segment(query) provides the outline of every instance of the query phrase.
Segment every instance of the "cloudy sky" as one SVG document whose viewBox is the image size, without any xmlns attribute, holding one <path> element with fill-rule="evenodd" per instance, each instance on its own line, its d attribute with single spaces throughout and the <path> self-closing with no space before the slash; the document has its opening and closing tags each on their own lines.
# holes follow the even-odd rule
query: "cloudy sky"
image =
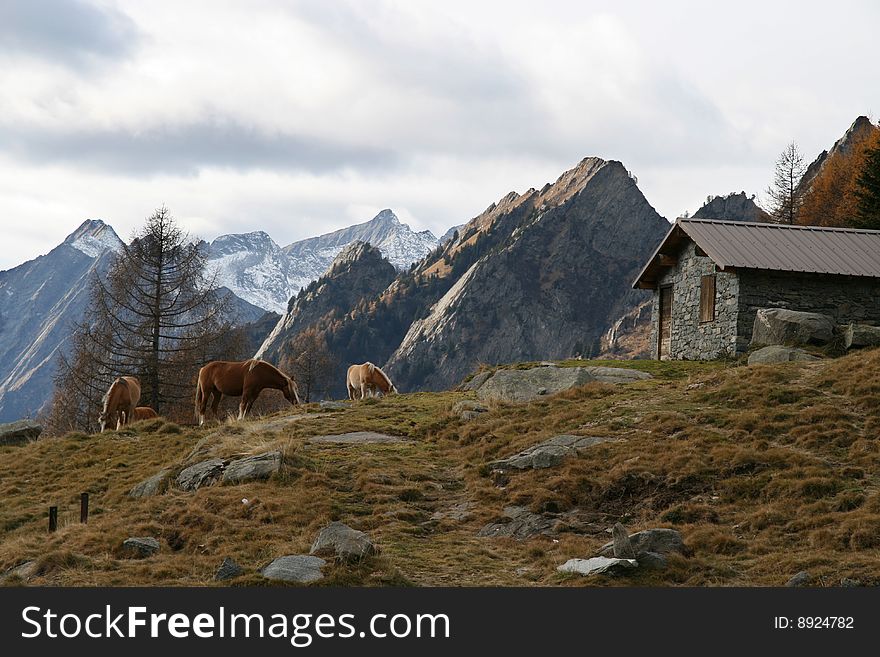
<svg viewBox="0 0 880 657">
<path fill-rule="evenodd" d="M 793 139 L 810 159 L 841 135 L 857 115 L 880 111 L 880 69 L 876 65 L 876 27 L 880 22 L 880 4 L 873 2 L 695 2 L 481 1 L 223 1 L 1 0 L 0 19 L 0 270 L 49 250 L 86 218 L 104 218 L 125 237 L 162 202 L 193 234 L 210 239 L 222 233 L 266 230 L 281 244 L 362 221 L 388 206 L 415 228 L 441 232 L 472 217 L 508 191 L 540 187 L 589 154 L 624 161 L 655 208 L 668 219 L 698 208 L 707 195 L 743 190 L 759 194 L 767 186 L 776 154 Z"/>
</svg>

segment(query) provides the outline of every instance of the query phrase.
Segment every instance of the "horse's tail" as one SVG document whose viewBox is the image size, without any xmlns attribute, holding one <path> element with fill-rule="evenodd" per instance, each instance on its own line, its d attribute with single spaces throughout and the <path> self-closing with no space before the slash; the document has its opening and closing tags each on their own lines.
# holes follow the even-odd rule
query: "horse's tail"
<svg viewBox="0 0 880 657">
<path fill-rule="evenodd" d="M 203 388 L 202 375 L 201 370 L 198 376 L 195 399 L 195 404 L 194 411 L 196 423 L 200 421 L 200 413 L 201 405 L 204 395 Z"/>
</svg>

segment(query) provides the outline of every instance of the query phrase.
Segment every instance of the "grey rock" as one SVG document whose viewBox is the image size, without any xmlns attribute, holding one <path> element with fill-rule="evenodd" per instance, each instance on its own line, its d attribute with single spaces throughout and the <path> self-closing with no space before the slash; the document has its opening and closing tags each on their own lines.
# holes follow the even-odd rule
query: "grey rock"
<svg viewBox="0 0 880 657">
<path fill-rule="evenodd" d="M 340 410 L 349 408 L 350 406 L 344 402 L 338 401 L 326 400 L 319 403 L 320 408 L 324 409 L 333 410 Z"/>
<path fill-rule="evenodd" d="M 488 524 L 479 530 L 477 537 L 508 537 L 520 540 L 524 540 L 537 535 L 553 535 L 553 521 L 545 516 L 532 513 L 523 507 L 511 506 L 504 509 L 505 520 Z"/>
<path fill-rule="evenodd" d="M 465 411 L 469 411 L 477 413 L 481 413 L 489 411 L 488 406 L 478 401 L 472 400 L 461 400 L 452 405 L 452 413 L 460 413 Z"/>
<path fill-rule="evenodd" d="M 335 435 L 326 435 L 316 436 L 308 438 L 309 443 L 342 444 L 383 444 L 407 442 L 406 438 L 368 431 L 359 431 Z"/>
<path fill-rule="evenodd" d="M 157 539 L 150 537 L 132 537 L 127 539 L 123 543 L 122 548 L 125 555 L 135 558 L 145 558 L 151 556 L 159 551 L 160 545 Z"/>
<path fill-rule="evenodd" d="M 164 469 L 155 475 L 135 485 L 129 492 L 129 497 L 136 498 L 142 498 L 155 496 L 164 493 L 170 483 L 171 469 Z"/>
<path fill-rule="evenodd" d="M 859 587 L 863 586 L 862 581 L 845 577 L 840 580 L 840 587 Z"/>
<path fill-rule="evenodd" d="M 630 540 L 626 528 L 619 522 L 612 527 L 612 544 L 613 554 L 615 558 L 628 559 L 635 559 L 636 555 Z"/>
<path fill-rule="evenodd" d="M 326 565 L 326 561 L 316 556 L 304 555 L 289 555 L 275 559 L 260 571 L 264 577 L 271 580 L 301 583 L 309 583 L 323 579 L 321 568 Z"/>
<path fill-rule="evenodd" d="M 847 349 L 880 346 L 880 327 L 871 326 L 851 323 L 844 330 L 844 347 Z"/>
<path fill-rule="evenodd" d="M 226 484 L 235 484 L 249 481 L 266 479 L 281 469 L 281 451 L 271 451 L 253 456 L 231 461 L 226 467 L 222 475 L 222 482 Z"/>
<path fill-rule="evenodd" d="M 30 560 L 32 561 L 26 561 L 7 570 L 0 578 L 0 582 L 5 582 L 11 579 L 19 579 L 23 581 L 27 581 L 37 573 L 37 562 Z"/>
<path fill-rule="evenodd" d="M 802 349 L 798 348 L 779 345 L 771 345 L 759 349 L 749 355 L 748 362 L 749 365 L 762 364 L 769 364 L 794 361 L 803 362 L 819 360 L 819 358 L 808 353 Z"/>
<path fill-rule="evenodd" d="M 790 578 L 785 585 L 787 587 L 802 587 L 807 586 L 812 582 L 812 577 L 808 571 L 800 571 Z"/>
<path fill-rule="evenodd" d="M 523 370 L 497 370 L 480 385 L 474 389 L 481 400 L 497 399 L 503 401 L 516 402 L 529 401 L 544 395 L 554 394 L 592 382 L 615 383 L 626 383 L 653 378 L 650 374 L 633 369 L 606 367 L 575 367 L 565 368 L 544 366 Z"/>
<path fill-rule="evenodd" d="M 492 376 L 493 372 L 489 371 L 484 371 L 476 374 L 468 381 L 464 382 L 460 387 L 461 390 L 468 391 L 474 391 L 481 387 L 486 381 L 486 380 Z"/>
<path fill-rule="evenodd" d="M 457 521 L 463 521 L 469 519 L 472 515 L 473 504 L 469 502 L 462 502 L 452 506 L 451 508 L 434 512 L 430 517 L 431 520 L 437 521 L 447 519 Z"/>
<path fill-rule="evenodd" d="M 204 486 L 212 485 L 222 476 L 226 463 L 222 459 L 212 458 L 195 464 L 182 470 L 177 477 L 176 481 L 178 486 L 182 489 L 188 491 L 193 491 Z"/>
<path fill-rule="evenodd" d="M 644 530 L 628 536 L 636 556 L 646 552 L 653 552 L 661 554 L 667 554 L 672 552 L 683 553 L 687 551 L 679 531 L 671 529 L 660 528 Z M 599 552 L 600 556 L 613 557 L 613 540 L 602 546 Z"/>
<path fill-rule="evenodd" d="M 549 468 L 561 464 L 566 457 L 574 455 L 597 444 L 610 441 L 615 439 L 604 437 L 589 437 L 570 435 L 558 435 L 509 457 L 494 462 L 489 465 L 496 469 L 516 469 L 520 470 Z"/>
<path fill-rule="evenodd" d="M 216 572 L 214 577 L 215 581 L 225 581 L 239 576 L 244 573 L 244 569 L 236 562 L 232 558 L 226 557 Z"/>
<path fill-rule="evenodd" d="M 654 552 L 646 551 L 638 555 L 637 560 L 640 567 L 651 570 L 662 570 L 668 567 L 668 561 L 666 556 L 662 554 Z"/>
<path fill-rule="evenodd" d="M 310 555 L 335 556 L 338 561 L 358 561 L 376 553 L 376 548 L 367 535 L 363 532 L 355 530 L 341 522 L 334 521 L 320 531 L 310 550 Z"/>
<path fill-rule="evenodd" d="M 468 422 L 476 419 L 482 416 L 483 413 L 476 411 L 472 411 L 468 410 L 466 411 L 462 411 L 459 415 L 459 419 L 463 422 Z"/>
<path fill-rule="evenodd" d="M 23 445 L 38 439 L 42 431 L 42 426 L 31 420 L 20 420 L 12 423 L 0 424 L 0 446 Z"/>
<path fill-rule="evenodd" d="M 611 574 L 615 574 L 638 566 L 637 560 L 631 559 L 627 559 L 609 558 L 600 556 L 587 559 L 571 559 L 557 568 L 559 572 L 585 575 L 602 574 L 606 573 Z"/>
<path fill-rule="evenodd" d="M 820 313 L 804 312 L 778 308 L 764 308 L 757 311 L 753 328 L 751 346 L 778 345 L 788 345 L 825 344 L 831 341 L 835 334 L 836 325 L 832 317 Z"/>
</svg>

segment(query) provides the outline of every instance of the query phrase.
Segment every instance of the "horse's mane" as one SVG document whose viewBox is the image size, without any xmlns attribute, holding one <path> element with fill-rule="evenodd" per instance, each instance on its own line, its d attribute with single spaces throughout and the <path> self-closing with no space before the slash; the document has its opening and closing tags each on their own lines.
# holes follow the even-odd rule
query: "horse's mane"
<svg viewBox="0 0 880 657">
<path fill-rule="evenodd" d="M 377 366 L 371 363 L 367 363 L 369 364 L 371 373 L 373 371 L 377 372 L 384 378 L 388 385 L 390 389 L 394 387 L 393 384 L 387 374 L 385 374 L 383 370 Z"/>
<path fill-rule="evenodd" d="M 248 362 L 249 364 L 248 370 L 251 373 L 260 362 L 264 362 L 260 359 L 250 359 Z"/>
<path fill-rule="evenodd" d="M 107 411 L 112 392 L 117 385 L 118 384 L 128 387 L 128 382 L 122 377 L 117 377 L 105 393 L 102 399 L 103 407 L 103 412 L 106 413 Z"/>
</svg>

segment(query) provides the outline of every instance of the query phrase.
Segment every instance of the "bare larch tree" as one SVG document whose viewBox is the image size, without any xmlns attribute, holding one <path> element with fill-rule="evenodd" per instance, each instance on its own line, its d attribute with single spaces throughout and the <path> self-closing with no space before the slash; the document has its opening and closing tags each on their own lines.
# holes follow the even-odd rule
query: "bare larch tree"
<svg viewBox="0 0 880 657">
<path fill-rule="evenodd" d="M 795 224 L 803 201 L 804 190 L 800 189 L 799 184 L 806 170 L 804 159 L 795 142 L 791 142 L 782 152 L 776 162 L 773 182 L 767 191 L 769 202 L 768 212 L 777 223 L 790 224 Z"/>
</svg>

